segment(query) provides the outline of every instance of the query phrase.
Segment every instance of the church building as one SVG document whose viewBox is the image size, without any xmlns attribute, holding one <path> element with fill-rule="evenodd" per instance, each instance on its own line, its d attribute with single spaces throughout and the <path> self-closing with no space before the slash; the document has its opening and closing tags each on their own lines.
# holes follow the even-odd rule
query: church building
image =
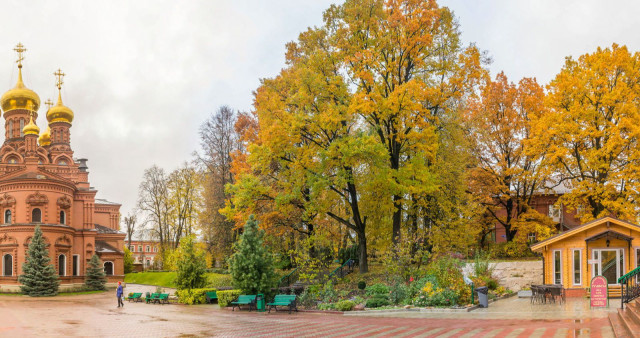
<svg viewBox="0 0 640 338">
<path fill-rule="evenodd" d="M 24 85 L 22 73 L 23 53 L 27 50 L 19 43 L 15 49 L 18 54 L 18 78 L 15 87 L 4 93 L 0 99 L 5 125 L 5 139 L 0 150 L 0 209 L 2 220 L 0 227 L 0 291 L 16 290 L 19 286 L 17 278 L 22 272 L 22 266 L 26 259 L 26 253 L 36 225 L 40 225 L 48 248 L 51 261 L 59 275 L 61 289 L 82 286 L 88 263 L 93 254 L 97 254 L 103 263 L 109 284 L 122 280 L 124 274 L 123 263 L 124 233 L 119 231 L 119 204 L 96 198 L 97 190 L 90 186 L 87 159 L 75 159 L 71 144 L 71 130 L 74 114 L 72 110 L 63 104 L 61 94 L 64 74 L 59 70 L 55 73 L 58 96 L 56 105 L 48 100 L 46 114 L 48 125 L 42 129 L 36 125 L 40 103 L 39 95 Z"/>
</svg>

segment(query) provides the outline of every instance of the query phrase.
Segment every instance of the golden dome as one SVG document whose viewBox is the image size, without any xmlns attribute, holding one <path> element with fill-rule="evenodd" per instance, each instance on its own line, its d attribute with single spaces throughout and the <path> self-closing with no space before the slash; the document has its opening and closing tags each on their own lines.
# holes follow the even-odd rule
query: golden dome
<svg viewBox="0 0 640 338">
<path fill-rule="evenodd" d="M 47 126 L 46 130 L 41 134 L 38 140 L 38 144 L 41 146 L 46 146 L 50 145 L 51 141 L 50 136 L 51 131 L 49 126 Z"/>
<path fill-rule="evenodd" d="M 63 84 L 62 80 L 63 74 L 60 69 L 54 74 L 58 77 L 57 84 L 56 82 L 59 92 L 57 104 L 48 110 L 46 116 L 49 123 L 60 122 L 65 122 L 71 124 L 73 120 L 74 116 L 73 111 L 69 108 L 63 105 L 61 97 L 61 85 Z"/>
<path fill-rule="evenodd" d="M 22 65 L 18 65 L 19 70 L 18 80 L 14 88 L 4 93 L 0 99 L 0 103 L 4 112 L 16 109 L 25 109 L 33 111 L 37 111 L 40 105 L 40 98 L 35 92 L 25 87 L 22 78 L 22 73 L 21 71 Z"/>
<path fill-rule="evenodd" d="M 23 131 L 24 135 L 39 135 L 40 129 L 33 121 L 33 116 L 31 116 L 30 121 L 25 127 L 24 125 Z"/>
</svg>

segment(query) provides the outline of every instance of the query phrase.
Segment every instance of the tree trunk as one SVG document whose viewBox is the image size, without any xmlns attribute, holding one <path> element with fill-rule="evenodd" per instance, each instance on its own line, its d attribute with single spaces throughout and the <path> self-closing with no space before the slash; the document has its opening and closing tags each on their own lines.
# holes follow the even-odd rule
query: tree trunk
<svg viewBox="0 0 640 338">
<path fill-rule="evenodd" d="M 400 234 L 402 214 L 401 197 L 397 195 L 394 195 L 393 198 L 394 205 L 396 209 L 395 209 L 393 214 L 392 241 L 393 244 L 397 244 L 399 242 L 401 233 Z"/>
<path fill-rule="evenodd" d="M 358 232 L 358 236 L 359 256 L 359 273 L 367 273 L 368 271 L 368 267 L 367 246 L 366 235 L 362 232 Z"/>
</svg>

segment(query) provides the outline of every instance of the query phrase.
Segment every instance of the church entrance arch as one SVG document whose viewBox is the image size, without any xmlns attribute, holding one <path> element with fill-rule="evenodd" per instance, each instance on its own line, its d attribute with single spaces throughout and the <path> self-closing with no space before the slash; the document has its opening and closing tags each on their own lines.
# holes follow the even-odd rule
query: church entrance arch
<svg viewBox="0 0 640 338">
<path fill-rule="evenodd" d="M 12 276 L 13 274 L 13 258 L 11 254 L 5 254 L 3 257 L 3 276 Z"/>
<path fill-rule="evenodd" d="M 109 261 L 108 261 L 104 263 L 104 271 L 107 276 L 113 275 L 113 263 Z"/>
</svg>

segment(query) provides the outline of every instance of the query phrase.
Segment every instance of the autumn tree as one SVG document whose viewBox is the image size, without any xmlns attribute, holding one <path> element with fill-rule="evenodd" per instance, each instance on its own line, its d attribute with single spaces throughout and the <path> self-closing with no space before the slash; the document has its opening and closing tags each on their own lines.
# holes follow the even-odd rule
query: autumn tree
<svg viewBox="0 0 640 338">
<path fill-rule="evenodd" d="M 131 244 L 132 238 L 136 231 L 136 227 L 137 217 L 135 213 L 130 213 L 129 216 L 124 217 L 123 221 L 125 224 L 125 230 L 127 235 L 128 241 L 128 245 L 130 248 Z"/>
<path fill-rule="evenodd" d="M 638 143 L 640 112 L 640 53 L 630 53 L 626 47 L 614 44 L 609 48 L 598 48 L 595 52 L 583 55 L 576 59 L 568 56 L 561 71 L 548 86 L 547 104 L 549 111 L 533 121 L 531 153 L 546 152 L 545 164 L 552 174 L 553 184 L 569 186 L 572 190 L 561 197 L 559 202 L 575 210 L 582 209 L 581 219 L 585 221 L 608 215 L 635 220 L 638 214 L 635 201 L 637 200 L 639 159 Z"/>
<path fill-rule="evenodd" d="M 515 240 L 516 232 L 515 222 L 527 212 L 527 219 L 543 217 L 529 214 L 538 212 L 530 207 L 531 199 L 535 193 L 540 193 L 545 186 L 545 179 L 539 167 L 546 151 L 527 152 L 525 143 L 531 136 L 531 120 L 538 120 L 544 113 L 544 90 L 534 79 L 524 78 L 518 84 L 510 83 L 502 71 L 493 81 L 487 78 L 479 96 L 474 96 L 469 99 L 466 112 L 466 120 L 473 155 L 476 162 L 471 172 L 470 187 L 485 208 L 484 212 L 489 215 L 490 223 L 498 223 L 505 228 L 507 241 Z"/>
<path fill-rule="evenodd" d="M 411 217 L 410 211 L 418 212 L 420 200 L 433 197 L 432 192 L 439 187 L 435 163 L 443 123 L 457 108 L 456 102 L 473 89 L 483 72 L 480 53 L 475 47 L 463 48 L 460 42 L 460 32 L 452 12 L 447 7 L 439 7 L 435 1 L 413 0 L 374 1 L 350 0 L 339 6 L 331 6 L 325 14 L 325 28 L 331 35 L 329 48 L 335 49 L 350 85 L 355 88 L 348 110 L 357 114 L 368 126 L 376 141 L 386 149 L 388 174 L 392 183 L 389 190 L 394 206 L 392 217 L 391 238 L 395 243 L 400 235 L 403 220 Z M 441 224 L 436 218 L 429 221 Z"/>
<path fill-rule="evenodd" d="M 240 145 L 239 136 L 236 130 L 237 115 L 229 106 L 222 106 L 204 122 L 200 129 L 201 150 L 197 155 L 199 162 L 204 167 L 203 182 L 204 207 L 200 219 L 203 236 L 210 250 L 214 250 L 218 263 L 230 255 L 232 246 L 236 239 L 237 233 L 234 229 L 234 223 L 218 212 L 225 206 L 225 202 L 230 196 L 225 191 L 225 185 L 234 183 L 234 174 L 232 170 L 232 154 L 239 154 Z"/>
<path fill-rule="evenodd" d="M 169 200 L 168 181 L 167 175 L 164 170 L 156 165 L 145 170 L 139 189 L 137 206 L 140 211 L 144 212 L 146 216 L 145 223 L 148 227 L 151 237 L 159 240 L 161 251 L 168 246 L 172 238 L 170 229 L 171 205 Z"/>
</svg>

